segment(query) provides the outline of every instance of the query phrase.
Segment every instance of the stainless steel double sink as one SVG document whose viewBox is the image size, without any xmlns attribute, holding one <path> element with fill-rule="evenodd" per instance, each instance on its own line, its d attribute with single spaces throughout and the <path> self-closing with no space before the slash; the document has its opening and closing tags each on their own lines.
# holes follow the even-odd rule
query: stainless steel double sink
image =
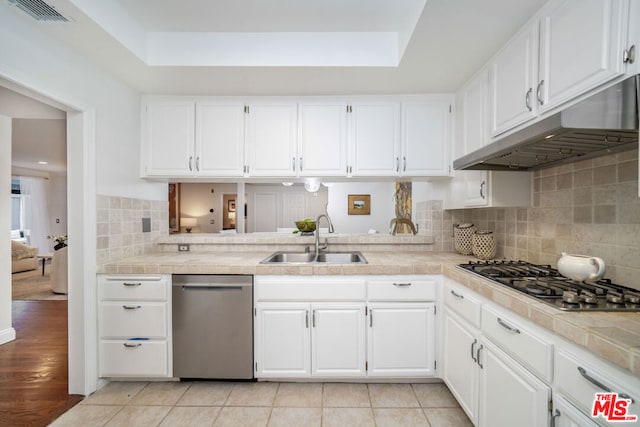
<svg viewBox="0 0 640 427">
<path fill-rule="evenodd" d="M 272 254 L 260 262 L 262 264 L 364 264 L 368 263 L 362 253 L 358 252 L 322 252 L 318 254 L 294 252 L 284 252 L 280 251 Z"/>
</svg>

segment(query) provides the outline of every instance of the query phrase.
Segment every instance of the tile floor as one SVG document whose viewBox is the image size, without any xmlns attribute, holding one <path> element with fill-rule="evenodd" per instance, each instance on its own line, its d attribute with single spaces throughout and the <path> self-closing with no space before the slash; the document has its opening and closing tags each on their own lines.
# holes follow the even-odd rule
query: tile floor
<svg viewBox="0 0 640 427">
<path fill-rule="evenodd" d="M 200 381 L 194 382 L 111 382 L 57 419 L 52 426 L 232 426 L 285 426 L 289 427 L 320 426 L 324 427 L 375 426 L 382 427 L 389 426 L 464 427 L 472 425 L 444 384 L 367 384 L 345 383 L 236 383 Z"/>
</svg>

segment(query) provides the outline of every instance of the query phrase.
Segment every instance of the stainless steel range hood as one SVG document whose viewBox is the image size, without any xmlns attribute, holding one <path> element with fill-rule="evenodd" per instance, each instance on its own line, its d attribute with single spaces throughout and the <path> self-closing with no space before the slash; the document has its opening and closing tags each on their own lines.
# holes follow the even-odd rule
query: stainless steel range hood
<svg viewBox="0 0 640 427">
<path fill-rule="evenodd" d="M 635 75 L 582 101 L 575 105 L 460 158 L 452 162 L 455 170 L 511 170 L 516 171 L 535 170 L 630 149 L 637 147 L 639 133 L 640 75 Z"/>
</svg>

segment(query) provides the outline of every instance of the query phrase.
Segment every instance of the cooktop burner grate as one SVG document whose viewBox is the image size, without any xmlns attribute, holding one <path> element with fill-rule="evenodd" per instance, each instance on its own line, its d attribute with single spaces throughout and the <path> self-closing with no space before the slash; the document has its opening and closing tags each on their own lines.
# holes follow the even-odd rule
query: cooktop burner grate
<svg viewBox="0 0 640 427">
<path fill-rule="evenodd" d="M 509 287 L 562 310 L 571 311 L 640 311 L 640 291 L 612 283 L 610 279 L 603 279 L 591 282 L 578 282 L 564 277 L 555 269 L 549 265 L 537 265 L 522 261 L 493 260 L 489 261 L 471 261 L 466 264 L 460 264 L 459 267 L 489 279 L 496 283 Z"/>
</svg>

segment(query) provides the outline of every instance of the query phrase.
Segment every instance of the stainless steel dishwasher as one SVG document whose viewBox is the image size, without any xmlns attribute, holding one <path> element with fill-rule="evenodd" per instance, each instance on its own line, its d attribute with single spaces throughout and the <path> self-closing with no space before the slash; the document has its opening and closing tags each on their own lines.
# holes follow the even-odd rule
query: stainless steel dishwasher
<svg viewBox="0 0 640 427">
<path fill-rule="evenodd" d="M 253 277 L 238 275 L 173 275 L 172 297 L 173 331 L 173 376 L 180 378 L 234 379 L 253 379 Z"/>
</svg>

